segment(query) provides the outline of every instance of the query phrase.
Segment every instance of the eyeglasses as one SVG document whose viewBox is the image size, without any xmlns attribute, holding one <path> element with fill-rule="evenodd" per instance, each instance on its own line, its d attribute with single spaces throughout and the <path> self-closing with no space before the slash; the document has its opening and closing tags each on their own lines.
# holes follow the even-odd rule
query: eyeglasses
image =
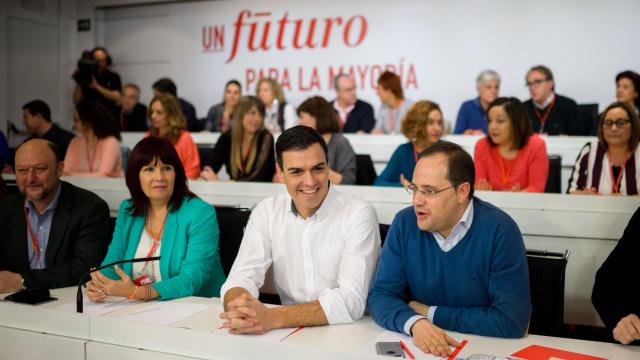
<svg viewBox="0 0 640 360">
<path fill-rule="evenodd" d="M 619 128 L 625 127 L 626 125 L 630 123 L 630 119 L 624 119 L 620 118 L 622 119 L 614 119 L 616 120 L 610 119 L 605 120 L 604 119 L 603 126 L 610 129 L 611 128 L 615 125 Z"/>
<path fill-rule="evenodd" d="M 547 79 L 537 79 L 539 80 L 534 80 L 530 82 L 527 81 L 525 84 L 525 87 L 532 87 L 536 86 L 536 87 L 549 80 Z"/>
<path fill-rule="evenodd" d="M 456 187 L 453 185 L 443 189 L 437 190 L 431 187 L 428 187 L 421 189 L 415 184 L 410 184 L 406 189 L 407 192 L 414 197 L 419 193 L 423 195 L 424 197 L 429 198 L 433 198 L 439 193 L 444 191 Z"/>
</svg>

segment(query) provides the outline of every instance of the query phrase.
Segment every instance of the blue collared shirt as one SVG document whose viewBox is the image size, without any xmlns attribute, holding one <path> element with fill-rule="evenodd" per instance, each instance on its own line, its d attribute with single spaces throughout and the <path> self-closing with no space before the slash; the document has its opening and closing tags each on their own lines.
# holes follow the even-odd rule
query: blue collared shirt
<svg viewBox="0 0 640 360">
<path fill-rule="evenodd" d="M 61 184 L 58 183 L 55 196 L 43 212 L 39 214 L 31 201 L 25 199 L 25 208 L 29 218 L 29 222 L 31 226 L 31 230 L 36 236 L 38 240 L 39 250 L 40 257 L 36 257 L 33 244 L 29 230 L 25 229 L 27 233 L 28 254 L 30 267 L 32 269 L 42 269 L 46 268 L 46 252 L 53 218 L 58 201 L 61 189 Z"/>
</svg>

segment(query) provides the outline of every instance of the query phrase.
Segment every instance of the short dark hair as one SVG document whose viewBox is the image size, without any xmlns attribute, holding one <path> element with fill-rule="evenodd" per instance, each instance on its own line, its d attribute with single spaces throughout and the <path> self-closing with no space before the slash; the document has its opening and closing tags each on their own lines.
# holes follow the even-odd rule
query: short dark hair
<svg viewBox="0 0 640 360">
<path fill-rule="evenodd" d="M 22 109 L 27 111 L 33 116 L 40 114 L 46 122 L 51 122 L 51 111 L 48 105 L 42 100 L 37 99 L 32 101 L 31 101 L 22 106 Z"/>
<path fill-rule="evenodd" d="M 543 65 L 537 65 L 530 68 L 525 77 L 525 82 L 528 80 L 526 79 L 531 72 L 536 71 L 542 73 L 545 77 L 545 79 L 550 81 L 554 81 L 554 79 L 552 71 L 547 67 Z M 555 91 L 555 82 L 552 88 L 553 91 Z"/>
<path fill-rule="evenodd" d="M 489 112 L 493 107 L 502 106 L 510 119 L 513 132 L 513 141 L 512 146 L 514 146 L 518 149 L 522 149 L 527 143 L 529 139 L 533 134 L 533 129 L 531 121 L 524 105 L 520 100 L 514 97 L 499 97 L 490 103 L 487 109 L 486 114 L 487 120 L 489 117 Z M 489 135 L 487 138 L 491 146 L 496 146 Z"/>
<path fill-rule="evenodd" d="M 314 96 L 307 99 L 298 107 L 297 112 L 299 117 L 303 112 L 313 116 L 316 120 L 316 129 L 320 134 L 335 133 L 340 132 L 340 125 L 339 127 L 335 111 L 329 102 L 321 96 Z"/>
<path fill-rule="evenodd" d="M 398 99 L 404 99 L 404 96 L 400 77 L 396 74 L 387 70 L 381 74 L 377 81 L 377 85 L 381 86 L 385 89 L 390 91 Z"/>
<path fill-rule="evenodd" d="M 314 144 L 320 144 L 325 154 L 325 159 L 328 164 L 328 147 L 324 139 L 320 133 L 314 129 L 310 127 L 302 125 L 297 125 L 282 132 L 278 138 L 275 145 L 276 157 L 276 162 L 283 171 L 283 161 L 282 157 L 284 152 L 292 150 L 297 151 L 305 150 Z"/>
<path fill-rule="evenodd" d="M 95 59 L 95 55 L 94 55 L 96 51 L 102 51 L 105 53 L 106 57 L 107 66 L 109 66 L 111 65 L 113 61 L 109 53 L 105 47 L 101 46 L 95 46 L 90 52 L 91 58 L 94 59 Z"/>
<path fill-rule="evenodd" d="M 138 142 L 131 152 L 127 164 L 125 179 L 132 198 L 132 206 L 130 210 L 132 215 L 136 216 L 144 214 L 149 203 L 148 199 L 141 188 L 139 173 L 142 168 L 157 159 L 161 160 L 164 164 L 172 165 L 175 172 L 175 181 L 172 195 L 169 202 L 170 210 L 178 209 L 181 205 L 185 197 L 192 197 L 196 196 L 189 190 L 186 174 L 182 163 L 173 145 L 167 140 L 162 138 L 149 136 Z"/>
<path fill-rule="evenodd" d="M 626 70 L 617 74 L 615 80 L 616 84 L 623 78 L 629 79 L 632 83 L 635 91 L 639 94 L 639 96 L 635 98 L 634 103 L 635 107 L 640 109 L 640 78 L 640 74 L 630 70 Z"/>
<path fill-rule="evenodd" d="M 608 149 L 608 144 L 604 138 L 603 127 L 605 118 L 608 112 L 616 108 L 622 108 L 627 114 L 629 118 L 631 127 L 630 136 L 628 143 L 628 149 L 632 154 L 640 142 L 640 120 L 638 115 L 635 110 L 629 104 L 616 101 L 608 106 L 601 114 L 599 120 L 597 134 L 599 141 L 605 149 Z"/>
<path fill-rule="evenodd" d="M 173 81 L 169 78 L 164 77 L 166 78 L 161 78 L 155 82 L 153 83 L 152 88 L 163 94 L 167 94 L 167 93 L 172 95 L 177 98 L 177 87 Z"/>
<path fill-rule="evenodd" d="M 448 159 L 447 178 L 455 188 L 466 182 L 470 183 L 469 199 L 473 198 L 475 179 L 475 169 L 473 159 L 460 145 L 446 141 L 441 141 L 429 147 L 420 154 L 420 159 L 439 154 L 443 154 Z"/>
<path fill-rule="evenodd" d="M 119 125 L 115 119 L 112 112 L 101 102 L 97 100 L 81 100 L 76 106 L 76 111 L 80 121 L 85 124 L 89 125 L 98 139 L 102 139 L 113 135 L 116 139 L 121 140 Z"/>
</svg>

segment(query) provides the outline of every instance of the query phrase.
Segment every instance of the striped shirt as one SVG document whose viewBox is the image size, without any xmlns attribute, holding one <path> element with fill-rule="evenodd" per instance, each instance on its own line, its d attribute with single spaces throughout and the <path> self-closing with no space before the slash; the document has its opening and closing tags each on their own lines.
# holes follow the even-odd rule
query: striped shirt
<svg viewBox="0 0 640 360">
<path fill-rule="evenodd" d="M 569 186 L 568 192 L 587 189 L 594 188 L 601 194 L 608 195 L 613 193 L 613 183 L 611 175 L 611 168 L 605 147 L 596 139 L 584 145 L 575 163 Z M 637 195 L 640 191 L 640 174 L 637 170 L 640 166 L 640 147 L 636 147 L 635 151 L 631 155 L 622 169 L 622 177 L 619 186 L 619 193 L 625 195 Z"/>
</svg>

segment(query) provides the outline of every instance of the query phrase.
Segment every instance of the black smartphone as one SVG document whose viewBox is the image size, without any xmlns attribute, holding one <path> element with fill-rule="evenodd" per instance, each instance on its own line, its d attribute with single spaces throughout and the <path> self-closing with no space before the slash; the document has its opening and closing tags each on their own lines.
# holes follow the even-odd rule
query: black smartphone
<svg viewBox="0 0 640 360">
<path fill-rule="evenodd" d="M 6 301 L 10 301 L 27 304 L 36 305 L 48 302 L 58 300 L 55 298 L 51 297 L 48 289 L 34 288 L 30 288 L 15 293 L 8 296 L 3 299 Z"/>
<path fill-rule="evenodd" d="M 404 358 L 404 353 L 402 348 L 399 342 L 376 342 L 376 348 L 377 354 L 385 356 Z"/>
</svg>

